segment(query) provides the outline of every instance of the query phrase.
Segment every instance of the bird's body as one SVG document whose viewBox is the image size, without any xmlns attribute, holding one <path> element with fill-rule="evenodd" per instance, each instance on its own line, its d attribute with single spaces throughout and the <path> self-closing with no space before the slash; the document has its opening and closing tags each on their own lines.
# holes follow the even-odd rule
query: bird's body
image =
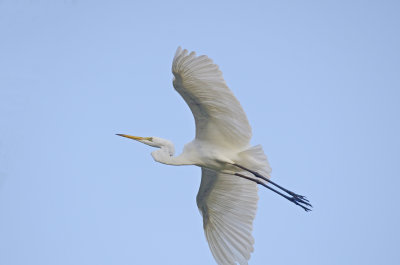
<svg viewBox="0 0 400 265">
<path fill-rule="evenodd" d="M 271 171 L 266 155 L 260 145 L 250 146 L 251 128 L 242 107 L 226 84 L 218 67 L 206 56 L 196 56 L 194 52 L 189 53 L 179 47 L 173 60 L 172 71 L 174 75 L 173 84 L 176 90 L 184 99 L 190 108 L 194 116 L 196 127 L 196 135 L 194 140 L 186 145 L 180 155 L 174 156 L 174 147 L 172 142 L 158 137 L 140 137 L 118 134 L 158 148 L 152 154 L 153 158 L 158 162 L 170 165 L 195 165 L 202 168 L 202 179 L 196 201 L 203 218 L 203 224 L 206 236 L 211 252 L 219 265 L 247 264 L 253 249 L 252 224 L 255 217 L 258 199 L 257 190 L 257 183 L 262 185 L 309 211 L 306 206 L 311 206 L 305 198 L 283 188 L 269 180 Z M 267 183 L 272 184 L 291 196 L 285 195 L 271 187 Z"/>
<path fill-rule="evenodd" d="M 158 138 L 160 142 L 164 141 L 165 146 L 152 152 L 153 158 L 158 162 L 169 165 L 195 165 L 200 167 L 204 167 L 218 171 L 238 171 L 238 167 L 233 167 L 231 164 L 237 163 L 243 165 L 251 165 L 251 168 L 263 171 L 268 176 L 270 172 L 268 161 L 265 156 L 260 156 L 263 151 L 262 150 L 261 146 L 257 146 L 261 149 L 256 157 L 252 152 L 255 148 L 248 147 L 241 149 L 229 149 L 228 147 L 220 146 L 216 146 L 206 141 L 198 140 L 194 140 L 186 144 L 181 154 L 177 156 L 171 156 L 172 150 L 174 150 L 172 142 L 167 142 L 163 139 Z M 152 137 L 154 141 L 158 137 Z"/>
</svg>

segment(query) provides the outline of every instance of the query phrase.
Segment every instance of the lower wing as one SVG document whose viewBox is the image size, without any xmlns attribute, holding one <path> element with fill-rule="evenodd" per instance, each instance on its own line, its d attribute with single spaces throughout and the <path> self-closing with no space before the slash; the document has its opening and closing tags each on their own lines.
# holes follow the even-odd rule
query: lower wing
<svg viewBox="0 0 400 265">
<path fill-rule="evenodd" d="M 252 236 L 252 226 L 255 216 L 257 208 L 258 196 L 257 192 L 258 188 L 256 183 L 238 177 L 233 175 L 223 174 L 206 168 L 202 168 L 202 178 L 201 183 L 197 197 L 197 204 L 203 217 L 203 222 L 205 234 L 211 251 L 215 259 L 219 265 L 234 265 L 238 262 L 241 265 L 246 265 L 253 251 L 254 239 Z"/>
</svg>

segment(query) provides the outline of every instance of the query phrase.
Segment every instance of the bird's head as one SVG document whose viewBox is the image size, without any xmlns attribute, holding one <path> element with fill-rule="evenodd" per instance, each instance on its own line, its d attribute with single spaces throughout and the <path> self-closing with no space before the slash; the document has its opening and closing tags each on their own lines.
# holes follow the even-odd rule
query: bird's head
<svg viewBox="0 0 400 265">
<path fill-rule="evenodd" d="M 163 148 L 167 149 L 169 154 L 172 155 L 174 154 L 174 147 L 172 143 L 168 140 L 157 137 L 142 137 L 134 136 L 123 134 L 116 134 L 116 135 L 127 138 L 132 139 L 150 146 L 159 148 Z"/>
</svg>

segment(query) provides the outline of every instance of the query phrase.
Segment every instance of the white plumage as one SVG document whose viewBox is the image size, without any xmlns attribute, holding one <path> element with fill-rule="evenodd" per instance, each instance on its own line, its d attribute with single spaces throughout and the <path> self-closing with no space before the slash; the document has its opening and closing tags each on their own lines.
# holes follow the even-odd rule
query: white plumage
<svg viewBox="0 0 400 265">
<path fill-rule="evenodd" d="M 197 197 L 197 205 L 203 217 L 203 225 L 208 243 L 211 251 L 218 264 L 236 264 L 235 260 L 242 265 L 247 263 L 253 250 L 254 240 L 252 236 L 252 224 L 256 214 L 258 198 L 256 183 L 232 175 L 219 172 L 203 167 L 201 183 Z M 244 152 L 240 153 L 239 156 L 243 156 L 247 162 L 253 154 L 257 161 L 263 161 L 264 165 L 268 165 L 268 161 L 262 151 L 261 145 Z M 259 164 L 258 167 L 265 174 L 269 174 L 270 170 L 269 167 Z M 242 171 L 241 174 L 249 174 Z"/>
<path fill-rule="evenodd" d="M 206 141 L 230 148 L 234 147 L 240 149 L 248 145 L 252 135 L 251 128 L 244 112 L 240 104 L 229 89 L 224 80 L 222 74 L 217 65 L 205 55 L 196 57 L 195 52 L 188 54 L 188 50 L 183 50 L 179 47 L 176 52 L 172 66 L 172 71 L 175 77 L 173 83 L 175 88 L 181 95 L 189 106 L 194 116 L 196 125 L 196 139 Z"/>
<path fill-rule="evenodd" d="M 269 180 L 271 169 L 261 145 L 251 147 L 249 143 L 252 135 L 251 128 L 241 105 L 227 86 L 219 69 L 207 56 L 198 56 L 193 52 L 189 53 L 179 47 L 173 60 L 172 69 L 174 76 L 173 84 L 176 90 L 184 99 L 192 111 L 196 126 L 196 135 L 193 141 L 185 145 L 183 152 L 178 156 L 174 156 L 174 148 L 172 142 L 158 137 L 141 137 L 118 134 L 160 149 L 152 152 L 153 158 L 158 162 L 171 165 L 196 165 L 202 168 L 202 176 L 201 183 L 196 199 L 198 207 L 203 217 L 203 224 L 206 238 L 213 256 L 219 265 L 247 265 L 254 248 L 254 239 L 252 235 L 252 228 L 257 208 L 258 197 L 257 190 L 257 184 L 263 185 L 307 210 L 301 203 L 309 205 L 304 197 L 289 191 L 277 185 Z M 286 196 L 266 185 L 268 181 L 293 197 Z"/>
<path fill-rule="evenodd" d="M 212 60 L 205 56 L 196 57 L 195 52 L 188 54 L 188 50 L 183 50 L 179 47 L 176 52 L 173 62 L 172 71 L 175 77 L 173 83 L 174 87 L 181 95 L 189 106 L 194 116 L 196 125 L 196 141 L 203 141 L 212 143 L 214 149 L 219 148 L 223 149 L 228 148 L 231 153 L 233 148 L 237 153 L 248 148 L 252 133 L 248 120 L 240 104 L 226 84 L 223 78 L 222 73 Z M 234 264 L 238 262 L 242 265 L 247 263 L 253 250 L 252 224 L 256 213 L 258 197 L 256 183 L 234 176 L 217 172 L 202 166 L 202 179 L 197 198 L 197 204 L 202 214 L 205 233 L 211 251 L 218 264 Z M 261 162 L 257 167 L 269 175 L 269 166 L 265 156 L 261 156 Z M 262 150 L 254 159 L 256 164 L 259 160 Z M 246 165 L 241 161 L 243 165 L 253 169 L 255 165 Z"/>
<path fill-rule="evenodd" d="M 250 126 L 246 116 L 240 104 L 226 84 L 218 67 L 206 56 L 196 57 L 195 52 L 189 53 L 179 47 L 173 60 L 172 71 L 175 77 L 173 84 L 175 88 L 181 95 L 189 106 L 194 116 L 196 125 L 196 140 L 211 142 L 214 148 L 228 148 L 242 151 L 247 148 L 252 135 Z M 257 184 L 241 178 L 202 167 L 202 179 L 197 198 L 197 204 L 202 214 L 205 234 L 211 251 L 218 264 L 234 264 L 238 262 L 242 265 L 247 263 L 253 250 L 252 224 L 256 213 L 258 197 L 257 192 Z M 261 169 L 269 173 L 268 163 L 265 157 L 262 157 L 264 164 L 260 163 Z M 255 165 L 246 165 L 253 169 Z"/>
</svg>

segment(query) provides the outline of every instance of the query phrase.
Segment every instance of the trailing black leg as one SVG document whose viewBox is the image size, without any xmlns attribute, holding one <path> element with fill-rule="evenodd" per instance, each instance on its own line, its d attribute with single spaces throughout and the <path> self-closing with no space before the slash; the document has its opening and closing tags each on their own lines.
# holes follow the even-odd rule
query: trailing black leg
<svg viewBox="0 0 400 265">
<path fill-rule="evenodd" d="M 254 179 L 246 176 L 239 173 L 235 173 L 235 175 L 248 180 L 252 181 L 265 187 L 285 198 L 295 204 L 301 207 L 306 211 L 310 211 L 312 210 L 303 205 L 300 203 L 304 203 L 299 201 L 294 197 L 292 196 L 293 197 L 288 196 L 273 188 L 267 185 L 258 179 Z"/>
<path fill-rule="evenodd" d="M 309 202 L 309 201 L 306 197 L 295 193 L 277 184 L 265 177 L 254 171 L 242 166 L 237 164 L 233 164 L 233 165 L 251 173 L 255 176 L 271 184 L 280 189 L 293 197 L 291 197 L 286 198 L 291 201 L 293 200 L 289 199 L 288 198 L 292 198 L 299 203 L 302 203 L 308 206 L 312 207 L 312 206 Z M 283 194 L 279 192 L 278 194 Z M 293 202 L 296 204 L 298 203 Z M 252 178 L 247 178 L 250 179 Z"/>
</svg>

